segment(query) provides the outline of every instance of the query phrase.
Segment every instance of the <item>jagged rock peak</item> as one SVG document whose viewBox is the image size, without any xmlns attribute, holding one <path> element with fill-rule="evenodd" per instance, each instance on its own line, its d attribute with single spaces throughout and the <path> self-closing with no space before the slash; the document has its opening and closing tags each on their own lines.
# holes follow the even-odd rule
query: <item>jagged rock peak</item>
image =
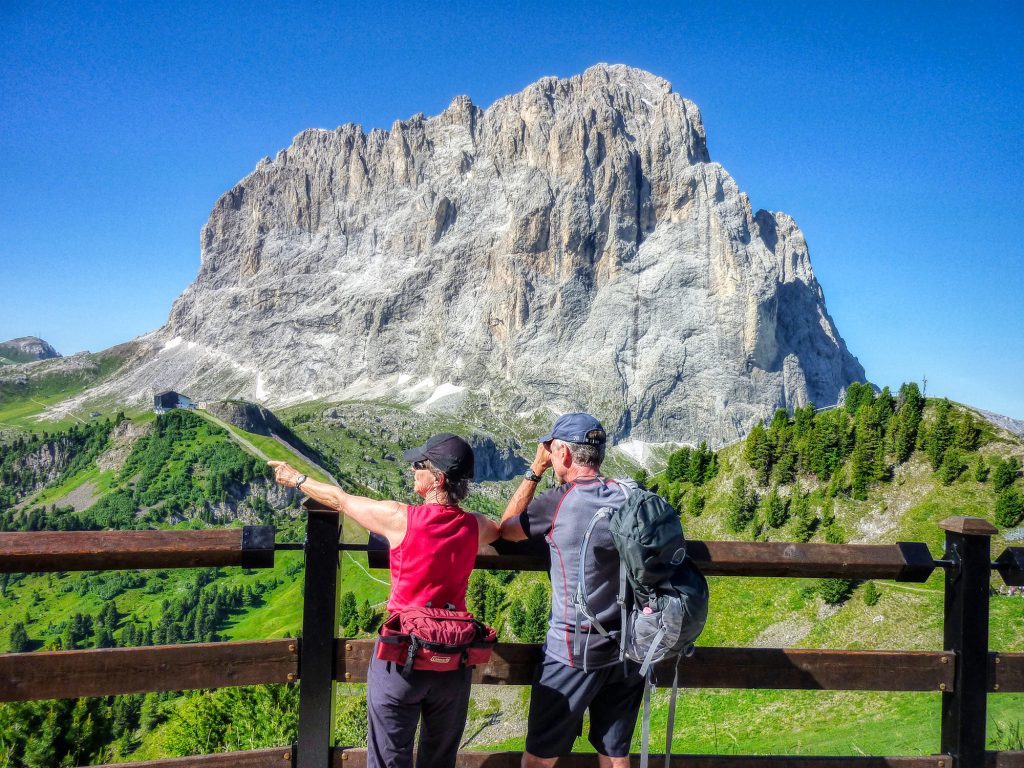
<svg viewBox="0 0 1024 768">
<path fill-rule="evenodd" d="M 724 168 L 709 159 L 700 111 L 654 74 L 622 65 L 598 65 L 570 78 L 548 77 L 483 109 L 458 96 L 440 115 L 397 120 L 389 131 L 346 124 L 333 131 L 308 130 L 219 198 L 201 234 L 201 266 L 196 280 L 175 303 L 166 326 L 139 343 L 146 353 L 118 386 L 130 394 L 156 388 L 184 388 L 202 399 L 253 398 L 271 405 L 315 398 L 384 397 L 449 410 L 485 400 L 494 410 L 588 409 L 601 416 L 618 437 L 720 444 L 736 438 L 779 406 L 834 403 L 847 384 L 864 376 L 827 313 L 802 234 L 789 215 L 754 209 Z"/>
</svg>

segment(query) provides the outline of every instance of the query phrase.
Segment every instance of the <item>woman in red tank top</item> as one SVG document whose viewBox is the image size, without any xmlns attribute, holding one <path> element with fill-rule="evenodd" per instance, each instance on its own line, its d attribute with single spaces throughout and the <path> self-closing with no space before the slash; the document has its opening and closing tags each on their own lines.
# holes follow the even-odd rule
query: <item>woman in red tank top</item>
<svg viewBox="0 0 1024 768">
<path fill-rule="evenodd" d="M 464 511 L 457 505 L 467 494 L 474 472 L 474 455 L 467 441 L 448 433 L 433 436 L 420 447 L 403 452 L 414 473 L 414 492 L 424 499 L 421 505 L 375 500 L 346 493 L 341 488 L 307 478 L 284 462 L 269 462 L 280 485 L 299 488 L 308 496 L 350 517 L 366 529 L 387 539 L 390 547 L 391 593 L 386 607 L 392 612 L 412 607 L 453 605 L 463 611 L 469 576 L 479 547 L 498 539 L 498 525 L 485 516 Z M 452 768 L 466 722 L 471 679 L 470 668 L 449 672 L 414 670 L 407 676 L 374 655 L 367 676 L 367 697 L 369 726 L 367 768 L 409 768 L 412 764 L 415 731 L 422 718 L 415 768 Z"/>
</svg>

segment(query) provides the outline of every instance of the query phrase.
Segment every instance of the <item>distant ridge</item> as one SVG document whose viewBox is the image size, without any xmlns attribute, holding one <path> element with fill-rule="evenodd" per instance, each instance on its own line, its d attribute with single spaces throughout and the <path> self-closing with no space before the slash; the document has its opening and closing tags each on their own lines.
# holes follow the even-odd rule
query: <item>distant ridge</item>
<svg viewBox="0 0 1024 768">
<path fill-rule="evenodd" d="M 1019 437 L 1024 437 L 1024 420 L 1017 419 L 981 409 L 974 409 L 992 423 Z"/>
<path fill-rule="evenodd" d="M 0 343 L 0 363 L 13 363 L 17 364 L 41 360 L 62 357 L 49 343 L 37 337 L 31 336 L 17 338 Z"/>
</svg>

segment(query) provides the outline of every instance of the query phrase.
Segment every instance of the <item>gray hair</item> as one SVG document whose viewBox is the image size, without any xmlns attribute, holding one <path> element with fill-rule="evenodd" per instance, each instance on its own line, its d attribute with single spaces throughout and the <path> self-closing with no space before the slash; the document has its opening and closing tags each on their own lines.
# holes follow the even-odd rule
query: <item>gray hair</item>
<svg viewBox="0 0 1024 768">
<path fill-rule="evenodd" d="M 565 441 L 561 441 L 568 447 L 573 463 L 588 467 L 596 470 L 600 469 L 602 463 L 605 457 L 606 449 L 606 444 L 573 443 Z"/>
<path fill-rule="evenodd" d="M 450 504 L 457 505 L 468 496 L 470 487 L 470 479 L 466 478 L 453 479 L 447 474 L 435 467 L 428 459 L 426 463 L 435 480 L 444 474 L 444 491 Z"/>
</svg>

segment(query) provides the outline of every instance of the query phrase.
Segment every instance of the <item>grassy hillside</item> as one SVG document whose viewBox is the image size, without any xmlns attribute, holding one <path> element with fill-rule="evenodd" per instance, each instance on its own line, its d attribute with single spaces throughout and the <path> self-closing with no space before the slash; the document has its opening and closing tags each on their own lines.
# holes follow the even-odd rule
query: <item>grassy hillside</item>
<svg viewBox="0 0 1024 768">
<path fill-rule="evenodd" d="M 35 355 L 21 351 L 13 347 L 8 347 L 4 346 L 0 348 L 0 366 L 7 365 L 23 364 L 34 361 L 38 359 Z"/>
<path fill-rule="evenodd" d="M 40 421 L 36 418 L 45 410 L 107 379 L 121 368 L 131 353 L 130 344 L 125 344 L 94 354 L 86 353 L 67 358 L 57 358 L 28 365 L 11 365 L 0 367 L 0 444 L 16 434 L 48 432 L 77 423 L 89 422 L 92 411 L 66 411 L 58 421 Z"/>
</svg>

